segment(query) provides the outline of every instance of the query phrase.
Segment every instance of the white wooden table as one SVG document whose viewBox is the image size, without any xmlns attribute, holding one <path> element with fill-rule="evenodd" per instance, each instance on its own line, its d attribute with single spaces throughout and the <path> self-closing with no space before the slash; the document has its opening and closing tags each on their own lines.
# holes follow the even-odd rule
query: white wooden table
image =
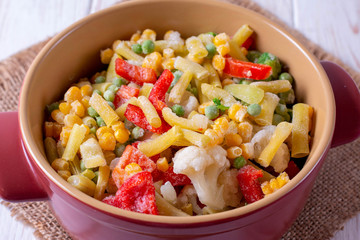
<svg viewBox="0 0 360 240">
<path fill-rule="evenodd" d="M 344 1 L 336 0 L 253 0 L 274 13 L 289 25 L 297 29 L 310 39 L 338 57 L 353 68 L 360 72 L 360 0 L 348 0 Z M 0 61 L 5 58 L 40 41 L 52 36 L 79 19 L 89 14 L 112 5 L 116 0 L 51 0 L 47 1 L 35 0 L 0 0 Z M 17 239 L 26 240 L 35 239 L 32 228 L 24 225 L 11 217 L 8 209 L 0 204 L 0 239 Z M 333 240 L 360 239 L 360 214 L 346 223 L 343 230 L 336 233 Z"/>
</svg>

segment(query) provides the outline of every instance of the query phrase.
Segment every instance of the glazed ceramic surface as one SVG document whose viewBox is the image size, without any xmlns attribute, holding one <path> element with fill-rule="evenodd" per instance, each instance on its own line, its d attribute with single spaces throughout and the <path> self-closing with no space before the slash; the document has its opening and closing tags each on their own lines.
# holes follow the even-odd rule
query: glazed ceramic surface
<svg viewBox="0 0 360 240">
<path fill-rule="evenodd" d="M 304 205 L 317 174 L 330 147 L 335 124 L 335 104 L 332 88 L 325 72 L 318 61 L 293 38 L 286 33 L 283 29 L 251 11 L 222 2 L 194 0 L 154 0 L 152 1 L 134 1 L 118 5 L 90 16 L 69 27 L 49 42 L 33 63 L 25 79 L 20 98 L 19 117 L 21 136 L 26 154 L 25 158 L 18 158 L 19 163 L 23 160 L 29 162 L 34 180 L 39 186 L 34 185 L 33 196 L 13 198 L 17 193 L 8 194 L 10 200 L 33 199 L 40 199 L 48 197 L 55 214 L 60 222 L 74 238 L 85 239 L 133 239 L 172 238 L 221 239 L 225 237 L 235 239 L 241 236 L 247 239 L 278 239 L 292 223 Z M 270 52 L 279 57 L 289 68 L 296 81 L 295 91 L 299 101 L 311 105 L 314 109 L 314 120 L 311 133 L 313 137 L 311 151 L 306 164 L 299 174 L 280 190 L 266 198 L 242 208 L 207 216 L 181 217 L 154 216 L 125 211 L 100 202 L 73 188 L 52 169 L 46 159 L 44 151 L 42 130 L 45 105 L 61 98 L 67 88 L 81 77 L 91 75 L 104 67 L 99 61 L 99 51 L 110 46 L 115 39 L 128 39 L 135 31 L 150 28 L 154 30 L 161 36 L 168 30 L 178 30 L 184 37 L 210 31 L 232 34 L 243 24 L 249 24 L 256 34 L 255 44 L 259 50 Z M 29 169 L 24 166 L 23 171 L 29 174 Z M 17 119 L 14 114 L 9 117 Z"/>
</svg>

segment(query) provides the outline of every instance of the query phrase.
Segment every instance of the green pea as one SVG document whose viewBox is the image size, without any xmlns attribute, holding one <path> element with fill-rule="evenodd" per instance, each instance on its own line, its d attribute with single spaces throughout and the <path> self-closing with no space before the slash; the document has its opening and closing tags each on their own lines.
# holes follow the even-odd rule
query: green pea
<svg viewBox="0 0 360 240">
<path fill-rule="evenodd" d="M 117 157 L 121 157 L 121 155 L 122 155 L 124 151 L 126 146 L 122 144 L 118 143 L 117 143 L 115 147 L 115 151 L 114 151 Z"/>
<path fill-rule="evenodd" d="M 114 102 L 108 101 L 107 102 L 111 107 L 112 108 L 115 110 L 115 105 L 112 103 Z"/>
<path fill-rule="evenodd" d="M 219 115 L 219 109 L 216 107 L 218 106 L 212 105 L 208 106 L 205 109 L 205 116 L 209 118 L 211 120 L 217 118 Z"/>
<path fill-rule="evenodd" d="M 284 117 L 278 114 L 274 114 L 273 117 L 272 124 L 274 125 L 278 125 L 279 123 L 284 121 Z"/>
<path fill-rule="evenodd" d="M 290 114 L 288 113 L 284 113 L 286 114 L 282 115 L 285 121 L 290 122 L 291 118 Z"/>
<path fill-rule="evenodd" d="M 95 79 L 95 83 L 104 83 L 106 80 L 107 79 L 103 76 L 99 76 Z"/>
<path fill-rule="evenodd" d="M 114 94 L 118 91 L 119 87 L 117 87 L 117 86 L 113 84 L 111 85 L 107 88 L 107 91 L 112 91 Z"/>
<path fill-rule="evenodd" d="M 96 89 L 93 91 L 93 94 L 96 93 L 100 95 L 101 96 L 102 96 L 102 92 L 100 90 Z"/>
<path fill-rule="evenodd" d="M 103 119 L 99 116 L 97 117 L 96 118 L 97 124 L 99 127 L 106 126 L 106 125 Z"/>
<path fill-rule="evenodd" d="M 125 128 L 129 130 L 132 130 L 135 126 L 135 124 L 130 121 L 126 119 L 124 121 Z"/>
<path fill-rule="evenodd" d="M 290 89 L 289 91 L 281 93 L 279 93 L 280 100 L 282 100 L 286 103 L 284 104 L 293 104 L 295 100 L 295 95 L 293 89 Z"/>
<path fill-rule="evenodd" d="M 275 112 L 280 115 L 288 114 L 287 113 L 287 108 L 285 104 L 283 104 L 279 103 L 276 107 Z"/>
<path fill-rule="evenodd" d="M 249 85 L 253 82 L 251 81 L 246 79 L 242 79 L 244 80 L 241 80 L 240 84 L 247 85 Z"/>
<path fill-rule="evenodd" d="M 142 127 L 135 126 L 137 127 L 133 128 L 132 132 L 132 136 L 135 140 L 136 139 L 143 137 L 145 132 L 144 129 L 140 128 Z"/>
<path fill-rule="evenodd" d="M 89 107 L 87 110 L 90 117 L 98 117 L 99 115 L 93 107 Z"/>
<path fill-rule="evenodd" d="M 184 116 L 185 111 L 181 105 L 176 104 L 171 107 L 171 108 L 174 113 L 178 116 L 180 117 Z"/>
<path fill-rule="evenodd" d="M 122 87 L 120 86 L 126 84 L 125 80 L 126 82 L 126 80 L 120 77 L 121 78 L 117 78 L 113 80 L 113 84 L 118 87 Z"/>
<path fill-rule="evenodd" d="M 215 37 L 217 34 L 214 32 L 209 32 L 206 34 L 209 34 Z"/>
<path fill-rule="evenodd" d="M 51 112 L 57 109 L 59 109 L 59 102 L 56 102 L 52 103 L 46 106 L 46 108 L 49 114 L 51 114 Z"/>
<path fill-rule="evenodd" d="M 216 48 L 214 44 L 213 43 L 209 43 L 205 46 L 208 52 L 207 58 L 212 58 L 216 53 Z"/>
<path fill-rule="evenodd" d="M 149 54 L 153 52 L 155 48 L 155 45 L 153 41 L 151 40 L 145 40 L 142 44 L 142 49 L 144 54 Z"/>
<path fill-rule="evenodd" d="M 280 74 L 279 79 L 282 80 L 288 80 L 292 85 L 293 81 L 293 77 L 289 74 L 290 73 L 284 72 Z"/>
<path fill-rule="evenodd" d="M 261 55 L 262 54 L 258 51 L 256 51 L 252 50 L 254 51 L 249 51 L 246 57 L 247 57 L 250 62 L 256 62 Z"/>
<path fill-rule="evenodd" d="M 235 158 L 233 164 L 234 168 L 239 169 L 246 165 L 247 162 L 246 159 L 242 156 Z"/>
<path fill-rule="evenodd" d="M 139 44 L 133 44 L 131 47 L 133 52 L 135 52 L 137 54 L 141 54 L 143 50 L 142 51 L 142 46 Z"/>
<path fill-rule="evenodd" d="M 261 112 L 261 106 L 258 104 L 252 104 L 247 107 L 247 112 L 252 116 L 258 116 Z"/>
<path fill-rule="evenodd" d="M 114 92 L 110 90 L 106 90 L 104 93 L 104 95 L 103 95 L 105 100 L 112 102 L 114 101 L 115 96 Z"/>
<path fill-rule="evenodd" d="M 90 127 L 90 133 L 91 133 L 95 135 L 96 135 L 96 132 L 97 128 L 96 127 L 92 127 L 91 129 Z"/>
<path fill-rule="evenodd" d="M 80 163 L 81 172 L 85 171 L 86 169 L 85 165 L 84 160 L 81 160 Z"/>
<path fill-rule="evenodd" d="M 290 117 L 291 120 L 293 115 L 293 110 L 292 109 L 288 109 L 288 113 Z"/>
</svg>

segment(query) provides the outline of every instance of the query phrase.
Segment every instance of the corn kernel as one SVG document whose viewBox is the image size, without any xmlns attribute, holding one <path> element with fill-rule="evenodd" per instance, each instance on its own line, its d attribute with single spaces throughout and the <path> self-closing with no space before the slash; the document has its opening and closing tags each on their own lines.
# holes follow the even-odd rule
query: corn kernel
<svg viewBox="0 0 360 240">
<path fill-rule="evenodd" d="M 126 143 L 124 142 L 128 141 L 130 132 L 125 128 L 121 128 L 116 130 L 114 135 L 117 142 L 118 141 L 120 143 Z"/>
<path fill-rule="evenodd" d="M 140 39 L 143 40 L 150 40 L 155 41 L 156 39 L 156 32 L 153 30 L 149 29 L 145 29 L 141 35 Z"/>
<path fill-rule="evenodd" d="M 69 170 L 69 163 L 65 160 L 61 158 L 58 158 L 54 160 L 51 164 L 52 168 L 57 171 L 60 170 Z"/>
<path fill-rule="evenodd" d="M 162 64 L 161 64 L 163 69 L 173 70 L 174 68 L 175 58 L 166 58 L 168 59 L 163 59 Z"/>
<path fill-rule="evenodd" d="M 83 99 L 82 97 L 81 102 L 86 109 L 90 107 L 89 100 L 90 102 L 90 96 L 83 96 Z"/>
<path fill-rule="evenodd" d="M 82 119 L 83 124 L 89 127 L 89 128 L 96 127 L 97 127 L 97 124 L 95 119 L 89 116 L 87 116 Z"/>
<path fill-rule="evenodd" d="M 72 128 L 74 124 L 76 124 L 81 125 L 83 122 L 81 118 L 74 114 L 70 113 L 71 114 L 67 114 L 64 119 L 64 123 L 66 127 L 68 127 Z"/>
<path fill-rule="evenodd" d="M 170 48 L 165 48 L 163 51 L 163 57 L 166 58 L 173 58 L 175 57 L 174 52 L 174 50 Z"/>
<path fill-rule="evenodd" d="M 51 112 L 51 116 L 56 122 L 60 124 L 64 124 L 64 120 L 65 116 L 60 110 L 57 109 Z"/>
<path fill-rule="evenodd" d="M 54 123 L 52 122 L 47 122 L 47 120 L 44 124 L 45 136 L 48 137 L 53 137 L 54 133 L 53 134 L 54 127 Z"/>
<path fill-rule="evenodd" d="M 104 50 L 102 50 L 101 49 L 100 54 L 101 62 L 104 64 L 109 64 L 114 53 L 114 51 L 112 49 L 108 48 Z"/>
<path fill-rule="evenodd" d="M 114 133 L 114 131 L 110 128 L 106 126 L 104 126 L 99 128 L 98 128 L 96 132 L 96 136 L 98 139 L 105 133 L 115 134 Z"/>
<path fill-rule="evenodd" d="M 67 114 L 69 114 L 71 109 L 71 105 L 67 102 L 63 102 L 59 104 L 59 109 L 62 113 L 66 115 Z"/>
<path fill-rule="evenodd" d="M 221 45 L 217 47 L 217 52 L 222 56 L 223 56 L 227 55 L 230 51 L 230 47 L 228 42 L 225 44 Z"/>
<path fill-rule="evenodd" d="M 68 170 L 61 170 L 57 171 L 57 172 L 63 179 L 67 181 L 67 179 L 71 176 L 71 172 Z"/>
<path fill-rule="evenodd" d="M 241 142 L 242 144 L 242 139 L 240 135 L 235 133 L 229 133 L 231 134 L 226 134 L 225 137 L 225 141 L 226 145 L 230 147 L 233 146 L 240 146 Z"/>
<path fill-rule="evenodd" d="M 198 112 L 202 114 L 205 114 L 205 109 L 206 107 L 214 104 L 212 101 L 208 101 L 210 102 L 206 102 L 202 104 L 198 107 Z"/>
<path fill-rule="evenodd" d="M 91 96 L 93 91 L 93 89 L 91 85 L 85 85 L 80 88 L 81 94 L 83 97 L 86 96 Z"/>
<path fill-rule="evenodd" d="M 211 140 L 210 145 L 214 145 L 221 144 L 223 140 L 223 138 L 218 134 L 220 134 L 219 132 L 212 129 L 207 129 L 204 133 L 204 135 L 209 136 Z"/>
<path fill-rule="evenodd" d="M 82 103 L 78 100 L 71 102 L 71 108 L 70 113 L 73 113 L 80 117 L 83 117 L 85 114 L 85 108 Z"/>
<path fill-rule="evenodd" d="M 228 115 L 230 119 L 235 121 L 236 119 L 235 120 L 235 116 L 237 112 L 238 111 L 239 111 L 241 107 L 240 104 L 235 103 L 235 104 L 232 105 L 228 110 Z"/>
<path fill-rule="evenodd" d="M 102 134 L 99 139 L 99 143 L 100 147 L 104 150 L 109 150 L 113 151 L 115 148 L 116 143 L 116 139 L 115 139 L 114 135 L 108 132 L 106 132 Z"/>
<path fill-rule="evenodd" d="M 82 97 L 81 92 L 79 88 L 75 86 L 71 87 L 67 90 L 67 91 L 64 96 L 64 100 L 67 102 L 71 103 L 77 100 L 79 100 L 80 101 Z"/>
<path fill-rule="evenodd" d="M 125 127 L 125 126 L 124 122 L 120 121 L 118 121 L 114 122 L 111 126 L 112 130 L 115 131 L 119 129 L 124 129 Z"/>
<path fill-rule="evenodd" d="M 222 85 L 223 87 L 227 85 L 234 84 L 235 82 L 231 79 L 227 78 L 222 81 Z"/>
<path fill-rule="evenodd" d="M 138 31 L 132 35 L 130 39 L 130 41 L 133 45 L 134 44 L 139 40 L 141 36 L 140 31 Z"/>
<path fill-rule="evenodd" d="M 70 127 L 63 127 L 61 132 L 60 134 L 60 138 L 62 146 L 65 147 L 67 144 L 72 128 Z"/>
<path fill-rule="evenodd" d="M 170 30 L 166 32 L 164 36 L 164 40 L 168 40 L 173 32 L 175 31 L 172 30 Z"/>
<path fill-rule="evenodd" d="M 168 170 L 169 166 L 167 159 L 165 157 L 161 157 L 163 158 L 158 159 L 156 163 L 157 167 L 157 169 L 158 169 L 163 172 L 166 172 Z"/>
<path fill-rule="evenodd" d="M 212 64 L 215 69 L 220 73 L 222 73 L 222 72 L 225 67 L 225 58 L 223 56 L 219 55 L 215 55 L 212 60 Z"/>
<path fill-rule="evenodd" d="M 250 151 L 249 146 L 246 144 L 242 143 L 241 145 L 240 143 L 240 147 L 242 151 L 242 156 L 246 159 L 248 159 L 252 157 L 252 155 Z"/>
<path fill-rule="evenodd" d="M 227 157 L 230 159 L 234 159 L 241 156 L 242 152 L 242 149 L 241 148 L 237 146 L 234 146 L 227 149 Z"/>
<path fill-rule="evenodd" d="M 238 132 L 239 134 L 242 138 L 245 143 L 250 141 L 252 137 L 253 126 L 248 122 L 240 122 L 238 126 Z"/>
<path fill-rule="evenodd" d="M 279 176 L 274 179 L 269 180 L 271 181 L 266 181 L 261 184 L 261 188 L 264 194 L 267 195 L 272 193 L 278 190 L 291 180 L 289 178 L 289 177 L 286 172 L 282 172 Z"/>
<path fill-rule="evenodd" d="M 213 126 L 212 126 L 214 130 L 221 129 L 223 132 L 224 133 L 226 132 L 229 126 L 229 124 L 228 120 L 224 117 L 219 117 L 221 118 L 216 119 Z"/>
<path fill-rule="evenodd" d="M 229 42 L 230 38 L 226 33 L 219 33 L 221 34 L 217 34 L 214 38 L 214 45 L 217 47 L 221 45 L 223 45 Z"/>
<path fill-rule="evenodd" d="M 162 57 L 160 53 L 158 52 L 154 52 L 146 56 L 143 62 L 142 67 L 149 68 L 151 68 L 157 72 L 158 75 L 162 69 L 162 65 L 161 67 L 162 61 Z"/>
<path fill-rule="evenodd" d="M 127 165 L 126 164 L 124 171 L 125 169 L 126 174 L 130 176 L 134 174 L 142 171 L 142 169 L 138 164 L 133 162 L 134 163 L 131 163 Z"/>
<path fill-rule="evenodd" d="M 200 64 L 202 64 L 204 60 L 204 58 L 199 58 L 191 54 L 189 54 L 187 55 L 187 59 L 188 59 L 193 62 Z"/>
</svg>

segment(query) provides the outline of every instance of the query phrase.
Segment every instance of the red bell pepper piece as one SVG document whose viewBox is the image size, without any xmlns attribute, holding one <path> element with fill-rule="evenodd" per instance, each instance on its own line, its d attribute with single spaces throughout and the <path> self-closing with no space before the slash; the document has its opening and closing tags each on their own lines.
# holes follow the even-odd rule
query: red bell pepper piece
<svg viewBox="0 0 360 240">
<path fill-rule="evenodd" d="M 300 170 L 297 165 L 296 165 L 294 161 L 290 160 L 292 161 L 289 161 L 288 166 L 285 170 L 285 171 L 288 175 L 290 179 L 291 179 L 297 175 L 297 174 Z"/>
<path fill-rule="evenodd" d="M 143 171 L 133 175 L 124 182 L 120 187 L 115 196 L 110 196 L 103 199 L 103 202 L 122 209 L 131 211 L 136 212 L 148 214 L 158 215 L 158 210 L 156 205 L 155 194 L 155 186 L 154 188 L 152 177 L 150 172 Z"/>
<path fill-rule="evenodd" d="M 114 181 L 118 188 L 126 181 L 126 179 L 130 177 L 125 171 L 125 168 L 128 164 L 133 163 L 137 163 L 141 168 L 144 171 L 153 172 L 156 168 L 156 164 L 139 150 L 133 146 L 132 145 L 128 145 L 122 155 L 118 163 L 112 173 L 112 177 Z"/>
<path fill-rule="evenodd" d="M 271 66 L 241 61 L 230 57 L 226 57 L 225 60 L 225 67 L 223 70 L 223 72 L 233 77 L 246 78 L 257 80 L 262 80 L 266 79 L 272 74 L 272 70 Z"/>
<path fill-rule="evenodd" d="M 262 170 L 258 170 L 253 167 L 249 165 L 246 165 L 239 170 L 237 177 L 237 179 L 239 183 L 240 189 L 247 203 L 252 203 L 261 199 L 264 197 L 259 180 L 257 179 L 263 176 Z"/>
<path fill-rule="evenodd" d="M 245 49 L 249 49 L 252 44 L 254 40 L 251 36 L 249 37 L 248 37 L 244 43 L 243 42 L 242 47 L 247 48 Z"/>
<path fill-rule="evenodd" d="M 118 91 L 117 90 L 114 100 L 115 109 L 119 107 L 128 100 L 133 97 L 138 97 L 139 93 L 140 90 L 138 88 L 130 87 L 126 85 L 122 85 Z"/>
<path fill-rule="evenodd" d="M 154 182 L 161 180 L 163 180 L 164 183 L 168 181 L 174 186 L 182 186 L 191 184 L 191 181 L 186 175 L 182 174 L 178 174 L 173 172 L 173 167 L 170 166 L 167 171 L 163 172 L 157 169 L 155 169 L 152 173 L 153 178 Z"/>
<path fill-rule="evenodd" d="M 117 58 L 115 62 L 115 70 L 117 74 L 124 78 L 141 86 L 145 83 L 155 83 L 157 79 L 156 71 L 150 68 L 145 68 L 131 64 L 120 58 Z"/>
<path fill-rule="evenodd" d="M 128 105 L 125 111 L 124 116 L 130 121 L 136 125 L 142 128 L 158 134 L 161 134 L 168 131 L 171 127 L 168 123 L 167 123 L 160 117 L 162 121 L 162 123 L 160 127 L 159 128 L 155 128 L 149 124 L 149 123 L 146 119 L 145 115 L 141 109 L 141 108 L 131 104 L 128 104 Z"/>
<path fill-rule="evenodd" d="M 163 108 L 167 106 L 165 102 L 165 95 L 169 88 L 174 78 L 174 76 L 170 70 L 166 69 L 165 69 L 159 78 L 156 82 L 150 93 L 148 98 L 150 102 L 154 105 L 155 109 L 159 112 L 161 112 Z"/>
</svg>

